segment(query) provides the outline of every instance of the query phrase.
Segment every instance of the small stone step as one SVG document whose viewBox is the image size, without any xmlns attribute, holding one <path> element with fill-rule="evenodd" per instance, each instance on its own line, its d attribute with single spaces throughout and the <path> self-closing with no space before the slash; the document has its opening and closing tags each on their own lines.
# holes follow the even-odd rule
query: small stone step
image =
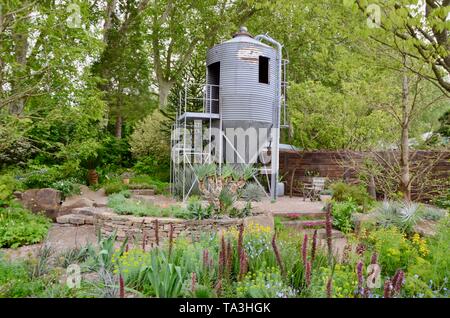
<svg viewBox="0 0 450 318">
<path fill-rule="evenodd" d="M 282 217 L 292 219 L 297 219 L 299 220 L 303 218 L 309 218 L 313 217 L 316 219 L 326 218 L 326 212 L 278 212 L 274 212 L 273 215 L 275 217 Z"/>
<path fill-rule="evenodd" d="M 71 213 L 74 214 L 80 215 L 93 216 L 95 213 L 93 209 L 93 208 L 86 207 L 82 207 L 80 208 L 76 208 L 71 210 Z"/>
<path fill-rule="evenodd" d="M 340 239 L 345 237 L 345 236 L 342 232 L 338 230 L 332 229 L 332 233 L 331 235 L 332 239 Z M 322 228 L 321 229 L 317 229 L 317 235 L 318 239 L 326 239 L 326 229 Z M 308 236 L 312 237 L 313 236 L 314 230 L 312 229 L 305 229 L 304 232 L 309 235 Z"/>
<path fill-rule="evenodd" d="M 88 217 L 88 222 L 92 222 L 92 223 L 87 223 L 88 224 L 93 224 L 93 216 L 85 216 L 77 214 L 65 214 L 67 215 L 63 215 L 56 218 L 56 222 L 60 224 L 66 224 L 81 225 L 85 224 Z"/>
<path fill-rule="evenodd" d="M 131 190 L 128 191 L 130 191 L 132 195 L 146 195 L 150 196 L 151 195 L 155 195 L 155 190 L 153 189 L 135 189 Z"/>
<path fill-rule="evenodd" d="M 317 226 L 321 227 L 325 227 L 326 223 L 326 221 L 324 220 L 295 220 L 293 221 L 283 221 L 282 223 L 284 226 L 298 228 L 300 229 L 313 227 Z"/>
</svg>

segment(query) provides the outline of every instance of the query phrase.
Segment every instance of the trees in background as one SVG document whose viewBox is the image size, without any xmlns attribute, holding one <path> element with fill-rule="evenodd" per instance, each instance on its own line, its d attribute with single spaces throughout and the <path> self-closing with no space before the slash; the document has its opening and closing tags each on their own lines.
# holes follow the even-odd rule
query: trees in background
<svg viewBox="0 0 450 318">
<path fill-rule="evenodd" d="M 267 33 L 283 43 L 285 55 L 290 59 L 288 102 L 292 130 L 284 141 L 308 149 L 344 149 L 359 150 L 388 148 L 410 139 L 439 128 L 439 119 L 448 109 L 448 99 L 440 100 L 442 94 L 447 94 L 445 73 L 448 56 L 448 21 L 442 19 L 448 12 L 447 0 L 428 1 L 421 21 L 415 7 L 405 10 L 407 2 L 371 1 L 381 9 L 380 29 L 367 26 L 368 1 L 329 1 L 209 0 L 205 1 L 183 0 L 149 1 L 145 0 L 61 1 L 5 1 L 0 12 L 0 158 L 3 166 L 13 164 L 61 164 L 69 160 L 74 166 L 95 162 L 100 165 L 113 162 L 115 166 L 132 165 L 131 151 L 145 148 L 147 139 L 139 137 L 151 126 L 150 135 L 166 139 L 168 145 L 170 123 L 183 81 L 204 81 L 204 61 L 207 48 L 231 36 L 242 24 L 246 24 L 252 34 Z M 167 119 L 155 120 L 155 110 L 159 108 Z"/>
<path fill-rule="evenodd" d="M 360 0 L 343 1 L 348 4 L 356 3 L 358 8 L 372 19 L 378 31 L 371 34 L 373 39 L 399 53 L 397 56 L 407 56 L 416 61 L 407 66 L 409 70 L 434 83 L 446 93 L 450 93 L 450 28 L 449 24 L 450 6 L 450 0 L 429 0 L 423 1 L 399 0 L 376 0 L 372 1 Z"/>
</svg>

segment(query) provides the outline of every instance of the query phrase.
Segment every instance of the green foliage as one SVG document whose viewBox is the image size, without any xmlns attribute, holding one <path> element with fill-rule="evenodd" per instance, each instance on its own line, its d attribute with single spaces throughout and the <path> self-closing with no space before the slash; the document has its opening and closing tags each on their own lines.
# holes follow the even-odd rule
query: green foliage
<svg viewBox="0 0 450 318">
<path fill-rule="evenodd" d="M 67 197 L 72 195 L 76 195 L 80 194 L 80 187 L 77 180 L 73 178 L 68 178 L 70 179 L 55 181 L 51 186 L 51 188 L 61 191 L 63 195 L 63 197 Z"/>
<path fill-rule="evenodd" d="M 450 210 L 450 190 L 448 189 L 443 195 L 436 197 L 432 200 L 432 203 L 441 208 L 445 209 Z"/>
<path fill-rule="evenodd" d="M 421 258 L 416 264 L 413 264 L 407 269 L 410 274 L 418 275 L 422 281 L 426 282 L 434 290 L 440 290 L 444 292 L 443 288 L 449 289 L 450 285 L 449 281 L 450 277 L 450 258 L 448 254 L 448 249 L 450 242 L 450 218 L 446 217 L 439 222 L 435 237 L 429 238 L 426 242 L 428 243 L 426 248 L 424 250 L 425 257 Z"/>
<path fill-rule="evenodd" d="M 384 227 L 395 226 L 405 232 L 410 233 L 413 231 L 413 227 L 420 221 L 422 220 L 424 214 L 428 217 L 435 217 L 435 214 L 429 214 L 433 212 L 429 209 L 421 208 L 418 204 L 414 203 L 402 202 L 389 201 L 385 201 L 375 210 L 377 213 L 377 222 L 379 225 Z"/>
<path fill-rule="evenodd" d="M 191 196 L 188 201 L 188 203 L 184 217 L 184 218 L 189 219 L 199 220 L 211 218 L 213 207 L 210 205 L 206 208 L 202 206 L 202 203 L 200 199 L 196 196 Z"/>
<path fill-rule="evenodd" d="M 20 185 L 20 183 L 13 177 L 9 175 L 0 175 L 0 207 L 4 201 L 5 202 L 10 199 L 13 193 Z"/>
<path fill-rule="evenodd" d="M 50 220 L 44 216 L 38 214 L 34 214 L 23 208 L 18 203 L 11 203 L 11 205 L 6 207 L 0 207 L 0 247 L 9 247 L 16 248 L 23 245 L 33 244 L 41 242 L 46 236 L 51 224 Z"/>
<path fill-rule="evenodd" d="M 134 171 L 139 174 L 146 174 L 152 176 L 156 179 L 164 181 L 169 181 L 170 175 L 169 167 L 170 165 L 169 161 L 162 162 L 156 159 L 153 155 L 149 154 L 148 156 L 138 159 L 136 163 L 133 167 Z"/>
<path fill-rule="evenodd" d="M 257 202 L 261 200 L 261 199 L 264 195 L 263 191 L 258 184 L 254 183 L 247 183 L 247 184 L 243 190 L 242 189 L 241 197 L 247 201 L 253 201 Z"/>
<path fill-rule="evenodd" d="M 344 233 L 348 233 L 353 230 L 352 214 L 356 212 L 358 207 L 356 203 L 351 199 L 343 202 L 337 202 L 332 205 L 333 226 Z"/>
<path fill-rule="evenodd" d="M 216 168 L 217 169 L 215 164 L 200 164 L 202 165 L 198 165 L 194 166 L 194 171 L 197 176 L 197 178 L 201 181 L 208 177 L 214 176 L 217 172 Z M 226 176 L 228 177 L 233 172 L 229 172 L 228 169 L 225 169 Z"/>
<path fill-rule="evenodd" d="M 421 218 L 426 219 L 424 220 L 438 221 L 444 217 L 448 214 L 448 212 L 442 209 L 438 209 L 430 206 L 419 206 L 419 211 Z"/>
<path fill-rule="evenodd" d="M 40 295 L 46 288 L 50 282 L 54 283 L 50 279 L 36 278 L 31 276 L 28 271 L 28 265 L 24 262 L 10 262 L 6 260 L 4 256 L 0 254 L 0 298 L 21 298 L 34 296 L 35 297 Z"/>
<path fill-rule="evenodd" d="M 137 176 L 132 176 L 130 180 L 129 188 L 133 189 L 148 188 L 153 189 L 155 190 L 155 194 L 166 194 L 168 193 L 169 183 L 156 178 L 154 176 L 142 175 L 135 175 Z"/>
<path fill-rule="evenodd" d="M 355 268 L 353 264 L 349 265 L 345 264 L 336 264 L 332 270 L 327 267 L 323 267 L 319 268 L 318 274 L 314 276 L 311 291 L 311 297 L 326 297 L 326 287 L 329 279 L 332 275 L 332 290 L 331 290 L 333 298 L 349 298 L 354 297 L 354 293 L 357 288 L 357 276 Z"/>
<path fill-rule="evenodd" d="M 362 186 L 354 185 L 350 185 L 343 182 L 336 182 L 330 186 L 333 193 L 332 200 L 339 202 L 345 201 L 350 199 L 354 201 L 358 206 L 362 206 L 364 211 L 373 201 L 370 197 L 366 189 Z"/>
<path fill-rule="evenodd" d="M 372 231 L 369 235 L 368 242 L 378 254 L 378 262 L 382 268 L 383 273 L 390 276 L 394 275 L 397 269 L 401 269 L 405 270 L 409 267 L 417 263 L 419 259 L 419 252 L 400 230 L 392 226 L 387 228 L 382 228 Z"/>
<path fill-rule="evenodd" d="M 248 273 L 242 281 L 237 283 L 236 290 L 236 296 L 241 298 L 285 298 L 296 297 L 297 291 L 288 286 L 284 283 L 281 275 L 278 269 L 273 267 L 262 272 L 260 271 L 253 273 Z"/>
<path fill-rule="evenodd" d="M 131 151 L 138 161 L 134 167 L 134 169 L 137 173 L 144 174 L 148 174 L 156 177 L 162 180 L 168 181 L 169 177 L 170 155 L 170 134 L 162 130 L 161 127 L 166 120 L 159 110 L 155 110 L 152 114 L 148 116 L 141 121 L 137 123 L 134 131 L 130 137 L 130 143 Z"/>
<path fill-rule="evenodd" d="M 182 268 L 171 263 L 167 259 L 164 254 L 160 253 L 159 254 L 157 249 L 155 252 L 150 254 L 150 261 L 148 265 L 143 268 L 144 274 L 151 286 L 152 293 L 159 298 L 174 298 L 180 296 L 183 282 Z"/>
<path fill-rule="evenodd" d="M 111 180 L 103 185 L 104 190 L 107 195 L 111 195 L 114 194 L 127 190 L 129 187 L 120 180 Z"/>
<path fill-rule="evenodd" d="M 19 180 L 21 181 L 26 188 L 49 188 L 53 185 L 59 181 L 69 179 L 74 183 L 80 180 L 85 178 L 84 171 L 79 166 L 76 162 L 68 161 L 61 165 L 46 166 L 44 165 L 30 165 L 28 170 L 18 175 Z"/>
<path fill-rule="evenodd" d="M 182 208 L 176 207 L 162 208 L 152 203 L 142 200 L 138 200 L 126 197 L 127 194 L 123 192 L 119 192 L 111 195 L 108 198 L 108 207 L 112 208 L 117 214 L 125 215 L 165 217 L 174 216 L 183 217 L 187 215 Z"/>
<path fill-rule="evenodd" d="M 392 126 L 389 115 L 379 110 L 373 111 L 368 111 L 370 100 L 374 98 L 367 97 L 372 93 L 372 87 L 365 86 L 356 79 L 349 79 L 350 83 L 345 83 L 343 89 L 337 90 L 314 80 L 291 85 L 289 91 L 290 101 L 290 113 L 293 126 L 296 132 L 295 139 L 295 144 L 305 149 L 332 149 L 336 150 L 345 149 L 364 150 L 373 148 L 381 141 L 392 142 L 395 136 L 392 132 Z M 364 72 L 354 68 L 353 72 Z M 358 90 L 360 94 L 355 94 L 352 90 Z M 356 88 L 351 85 L 360 86 Z"/>
</svg>

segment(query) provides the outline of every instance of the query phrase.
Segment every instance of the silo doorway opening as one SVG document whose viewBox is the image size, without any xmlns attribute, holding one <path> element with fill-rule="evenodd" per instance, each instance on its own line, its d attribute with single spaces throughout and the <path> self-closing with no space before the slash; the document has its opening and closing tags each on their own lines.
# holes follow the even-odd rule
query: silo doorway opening
<svg viewBox="0 0 450 318">
<path fill-rule="evenodd" d="M 217 62 L 212 64 L 207 67 L 208 68 L 207 81 L 208 84 L 207 89 L 209 90 L 207 93 L 207 98 L 212 100 L 211 101 L 212 107 L 211 112 L 214 113 L 218 113 L 219 111 L 219 97 L 220 89 L 219 91 L 220 79 L 220 62 Z"/>
<path fill-rule="evenodd" d="M 269 58 L 264 56 L 259 56 L 259 83 L 269 84 Z"/>
</svg>

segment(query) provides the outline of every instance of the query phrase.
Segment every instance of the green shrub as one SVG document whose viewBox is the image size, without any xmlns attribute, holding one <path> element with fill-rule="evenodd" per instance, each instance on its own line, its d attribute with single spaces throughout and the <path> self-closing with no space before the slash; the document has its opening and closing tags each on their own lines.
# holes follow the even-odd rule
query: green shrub
<svg viewBox="0 0 450 318">
<path fill-rule="evenodd" d="M 350 185 L 343 182 L 338 182 L 331 185 L 331 189 L 333 193 L 332 199 L 335 201 L 340 202 L 352 199 L 357 205 L 362 207 L 364 211 L 368 208 L 373 201 L 370 197 L 367 191 L 363 186 L 359 185 Z"/>
<path fill-rule="evenodd" d="M 450 189 L 449 189 L 442 195 L 437 197 L 432 200 L 432 203 L 437 206 L 444 209 L 450 210 Z"/>
<path fill-rule="evenodd" d="M 419 212 L 422 218 L 428 220 L 434 221 L 438 221 L 447 215 L 447 212 L 444 210 L 435 208 L 428 206 L 421 206 Z"/>
<path fill-rule="evenodd" d="M 19 204 L 15 203 L 10 206 L 5 208 L 0 208 L 0 247 L 10 247 L 15 248 L 24 245 L 33 244 L 41 242 L 46 236 L 51 224 L 50 220 L 44 216 L 38 214 L 34 214 L 23 208 Z"/>
<path fill-rule="evenodd" d="M 1 176 L 0 177 L 0 206 L 8 200 L 10 199 L 14 191 L 20 186 L 20 182 L 16 179 L 13 177 L 9 175 L 3 175 Z"/>
<path fill-rule="evenodd" d="M 153 295 L 159 298 L 172 298 L 180 296 L 183 283 L 183 273 L 184 269 L 174 264 L 170 263 L 163 253 L 158 253 L 158 249 L 154 252 L 150 254 L 150 258 L 149 265 L 144 268 L 143 270 L 146 280 L 150 284 Z"/>
<path fill-rule="evenodd" d="M 412 264 L 408 269 L 408 273 L 418 275 L 423 280 L 429 284 L 432 289 L 439 290 L 445 288 L 450 289 L 450 258 L 449 254 L 450 238 L 450 218 L 446 217 L 439 222 L 435 236 L 428 239 L 424 245 L 423 253 L 425 254 L 418 264 Z"/>
<path fill-rule="evenodd" d="M 131 177 L 129 187 L 131 189 L 148 188 L 153 189 L 155 190 L 155 194 L 166 194 L 168 191 L 169 187 L 169 183 L 164 181 L 159 180 L 147 175 L 139 175 Z"/>
<path fill-rule="evenodd" d="M 81 169 L 77 162 L 68 161 L 61 165 L 54 165 L 49 167 L 44 165 L 31 165 L 29 170 L 18 177 L 23 183 L 26 188 L 48 188 L 52 186 L 56 181 L 72 178 L 81 180 L 85 178 L 85 170 Z"/>
<path fill-rule="evenodd" d="M 258 184 L 254 183 L 248 183 L 242 191 L 241 196 L 241 197 L 247 201 L 253 201 L 257 202 L 261 200 L 261 199 L 264 195 L 264 191 L 260 188 Z"/>
<path fill-rule="evenodd" d="M 126 215 L 146 216 L 163 217 L 168 217 L 173 216 L 182 217 L 187 216 L 183 208 L 174 206 L 166 208 L 162 208 L 150 202 L 143 201 L 125 197 L 127 196 L 126 192 L 121 192 L 113 194 L 108 197 L 108 207 L 112 208 L 117 214 Z"/>
<path fill-rule="evenodd" d="M 351 199 L 347 201 L 341 202 L 335 202 L 332 206 L 333 226 L 339 230 L 345 233 L 349 233 L 353 230 L 353 226 L 352 215 L 356 212 L 358 207 L 356 203 Z"/>
<path fill-rule="evenodd" d="M 77 180 L 73 178 L 68 178 L 70 179 L 61 180 L 54 182 L 51 186 L 51 188 L 61 191 L 63 195 L 63 197 L 67 197 L 72 195 L 76 195 L 80 194 L 80 185 L 79 185 Z"/>
<path fill-rule="evenodd" d="M 336 264 L 333 273 L 330 268 L 326 267 L 321 267 L 316 275 L 313 276 L 313 281 L 310 296 L 319 298 L 326 297 L 327 292 L 326 288 L 328 281 L 332 273 L 332 298 L 349 298 L 354 297 L 355 290 L 357 289 L 357 276 L 355 268 L 353 264 L 347 265 L 340 264 Z"/>
<path fill-rule="evenodd" d="M 0 254 L 0 297 L 12 298 L 35 297 L 40 295 L 45 290 L 49 283 L 49 281 L 41 278 L 37 279 L 33 279 L 28 271 L 28 265 L 24 262 L 10 262 L 5 260 L 4 256 Z"/>
<path fill-rule="evenodd" d="M 108 182 L 105 184 L 103 186 L 104 189 L 106 194 L 109 195 L 121 192 L 128 189 L 128 186 L 121 181 L 118 181 L 115 180 Z"/>
<path fill-rule="evenodd" d="M 372 231 L 369 235 L 368 242 L 379 255 L 378 261 L 382 269 L 382 272 L 390 276 L 394 275 L 397 269 L 401 269 L 405 270 L 410 266 L 418 263 L 420 255 L 418 250 L 406 237 L 399 229 L 393 226 L 386 228 L 382 228 Z"/>
<path fill-rule="evenodd" d="M 211 215 L 213 211 L 213 208 L 210 204 L 208 207 L 204 208 L 201 201 L 199 197 L 195 196 L 191 196 L 188 201 L 188 204 L 185 213 L 185 217 L 183 218 L 189 219 L 193 219 L 197 220 L 208 219 Z"/>
<path fill-rule="evenodd" d="M 159 180 L 166 181 L 166 182 L 170 180 L 170 162 L 165 160 L 164 161 L 160 161 L 151 155 L 147 155 L 149 156 L 139 159 L 133 167 L 134 171 L 139 174 L 145 174 L 150 175 Z"/>
<path fill-rule="evenodd" d="M 255 273 L 249 272 L 242 281 L 237 283 L 236 290 L 236 296 L 242 298 L 282 298 L 295 297 L 297 293 L 293 288 L 285 284 L 279 270 L 273 267 L 264 271 L 259 271 Z"/>
<path fill-rule="evenodd" d="M 377 224 L 383 227 L 395 226 L 403 231 L 408 233 L 412 233 L 414 225 L 419 222 L 422 218 L 422 213 L 418 204 L 410 202 L 385 201 L 375 210 L 377 213 Z"/>
</svg>

